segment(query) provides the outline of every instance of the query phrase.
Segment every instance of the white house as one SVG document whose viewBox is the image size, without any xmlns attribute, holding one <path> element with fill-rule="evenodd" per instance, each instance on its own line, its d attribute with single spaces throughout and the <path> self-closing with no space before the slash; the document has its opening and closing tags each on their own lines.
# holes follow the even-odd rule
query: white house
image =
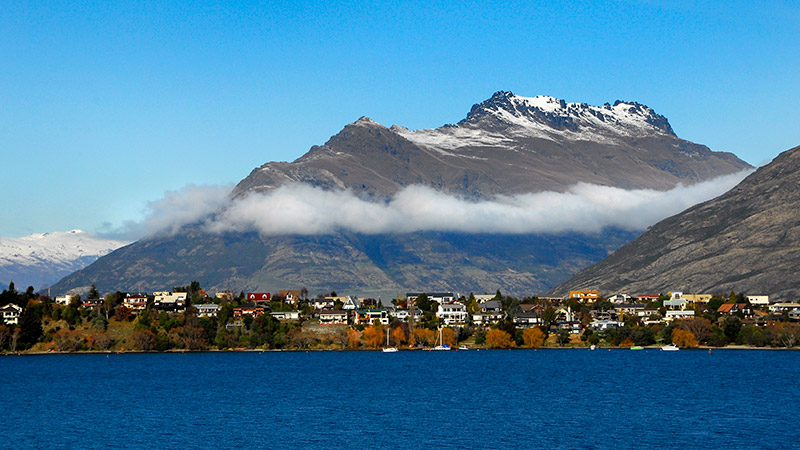
<svg viewBox="0 0 800 450">
<path fill-rule="evenodd" d="M 145 294 L 132 294 L 128 293 L 124 299 L 122 305 L 129 309 L 136 310 L 142 310 L 146 309 L 148 298 Z"/>
<path fill-rule="evenodd" d="M 57 296 L 55 299 L 55 303 L 67 306 L 74 300 L 72 299 L 76 299 L 80 296 L 73 294 L 68 294 L 61 296 Z"/>
<path fill-rule="evenodd" d="M 220 308 L 217 304 L 210 303 L 204 304 L 192 305 L 197 311 L 197 316 L 202 317 L 216 317 Z"/>
<path fill-rule="evenodd" d="M 0 318 L 2 318 L 3 323 L 10 325 L 17 325 L 23 308 L 15 304 L 11 303 L 0 308 Z"/>
<path fill-rule="evenodd" d="M 290 311 L 276 311 L 269 313 L 272 317 L 278 320 L 295 320 L 299 319 L 299 312 L 295 310 Z"/>
<path fill-rule="evenodd" d="M 187 297 L 187 292 L 177 292 L 173 293 L 168 291 L 157 291 L 153 293 L 154 299 L 154 306 L 158 309 L 174 311 L 184 310 Z"/>
<path fill-rule="evenodd" d="M 770 303 L 769 300 L 769 295 L 748 295 L 747 298 L 751 305 L 767 305 Z"/>
<path fill-rule="evenodd" d="M 438 318 L 442 319 L 445 325 L 462 324 L 466 322 L 467 318 L 466 306 L 462 303 L 453 301 L 449 303 L 440 303 L 436 315 Z"/>
<path fill-rule="evenodd" d="M 695 314 L 694 310 L 688 309 L 690 310 L 667 310 L 666 313 L 665 321 L 671 321 L 677 319 L 693 317 Z"/>
<path fill-rule="evenodd" d="M 348 322 L 348 315 L 347 311 L 341 310 L 322 310 L 319 317 L 320 324 L 328 325 L 347 324 Z"/>
<path fill-rule="evenodd" d="M 768 309 L 771 313 L 779 313 L 788 312 L 796 309 L 800 309 L 800 304 L 792 302 L 785 302 L 783 303 L 775 303 L 769 306 Z"/>
<path fill-rule="evenodd" d="M 346 300 L 344 301 L 343 310 L 357 310 L 362 308 L 362 304 L 361 300 L 354 296 L 348 296 Z"/>
<path fill-rule="evenodd" d="M 608 300 L 609 301 L 613 303 L 617 303 L 622 304 L 631 303 L 632 298 L 630 295 L 623 293 L 618 293 L 613 296 L 609 297 Z"/>
<path fill-rule="evenodd" d="M 604 331 L 608 329 L 615 329 L 623 326 L 623 322 L 612 320 L 605 319 L 603 320 L 596 320 L 592 321 L 589 325 L 590 328 L 596 331 Z"/>
</svg>

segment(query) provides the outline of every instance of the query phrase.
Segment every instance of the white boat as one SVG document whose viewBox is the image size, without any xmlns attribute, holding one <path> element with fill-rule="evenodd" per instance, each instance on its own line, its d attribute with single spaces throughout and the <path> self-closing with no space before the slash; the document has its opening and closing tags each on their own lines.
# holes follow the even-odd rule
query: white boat
<svg viewBox="0 0 800 450">
<path fill-rule="evenodd" d="M 466 345 L 462 345 L 458 347 L 458 350 L 469 350 L 469 346 L 468 348 Z"/>
<path fill-rule="evenodd" d="M 592 344 L 590 347 L 590 350 L 596 350 L 596 345 Z"/>
<path fill-rule="evenodd" d="M 382 349 L 382 352 L 388 353 L 389 352 L 398 352 L 398 351 L 397 347 L 389 347 L 389 328 L 387 327 L 386 347 Z"/>
<path fill-rule="evenodd" d="M 447 344 L 442 344 L 443 341 L 442 336 L 442 330 L 440 326 L 439 328 L 439 338 L 438 340 L 439 344 L 433 347 L 431 350 L 438 351 L 447 351 L 451 350 L 451 347 Z"/>
<path fill-rule="evenodd" d="M 674 344 L 669 344 L 662 347 L 661 346 L 661 351 L 676 351 L 680 350 L 680 348 Z"/>
</svg>

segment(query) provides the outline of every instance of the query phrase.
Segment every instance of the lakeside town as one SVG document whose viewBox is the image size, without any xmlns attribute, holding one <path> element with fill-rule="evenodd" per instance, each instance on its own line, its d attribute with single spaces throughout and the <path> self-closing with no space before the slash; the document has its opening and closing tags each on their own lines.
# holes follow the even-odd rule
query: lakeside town
<svg viewBox="0 0 800 450">
<path fill-rule="evenodd" d="M 196 282 L 146 294 L 115 292 L 101 295 L 94 286 L 84 296 L 73 294 L 51 298 L 30 288 L 19 293 L 12 282 L 0 295 L 0 352 L 21 353 L 96 351 L 249 350 L 463 349 L 484 348 L 611 347 L 636 349 L 668 345 L 671 349 L 734 346 L 792 348 L 800 343 L 800 302 L 771 302 L 769 296 L 738 293 L 693 294 L 680 292 L 634 294 L 618 293 L 604 298 L 597 290 L 574 290 L 564 297 L 531 296 L 520 299 L 500 293 L 464 295 L 450 292 L 408 292 L 385 303 L 382 299 L 364 298 L 332 292 L 310 296 L 306 288 L 273 292 L 218 292 L 210 295 Z"/>
</svg>

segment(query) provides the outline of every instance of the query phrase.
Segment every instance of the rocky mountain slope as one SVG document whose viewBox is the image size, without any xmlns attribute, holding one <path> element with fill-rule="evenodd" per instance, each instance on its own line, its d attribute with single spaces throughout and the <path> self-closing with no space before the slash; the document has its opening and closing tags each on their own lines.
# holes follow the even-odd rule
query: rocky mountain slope
<svg viewBox="0 0 800 450">
<path fill-rule="evenodd" d="M 32 286 L 39 288 L 54 283 L 63 277 L 90 264 L 99 258 L 126 244 L 125 242 L 98 238 L 82 230 L 73 230 L 65 232 L 39 233 L 19 238 L 0 238 L 0 279 L 6 284 L 13 280 L 18 288 Z"/>
<path fill-rule="evenodd" d="M 728 292 L 732 290 L 754 294 L 769 294 L 773 299 L 800 300 L 800 277 L 796 269 L 800 266 L 800 146 L 779 154 L 770 164 L 760 168 L 724 195 L 695 206 L 682 213 L 659 222 L 634 241 L 624 246 L 603 261 L 582 271 L 553 290 L 558 295 L 575 288 L 598 288 L 601 294 L 680 291 L 693 293 Z"/>
<path fill-rule="evenodd" d="M 413 131 L 397 126 L 387 128 L 364 117 L 347 126 L 324 145 L 315 147 L 293 163 L 271 162 L 256 169 L 238 184 L 231 196 L 235 199 L 269 191 L 288 183 L 304 183 L 331 190 L 348 189 L 367 199 L 382 200 L 410 185 L 422 185 L 467 199 L 489 199 L 502 195 L 565 190 L 579 181 L 617 187 L 666 189 L 740 171 L 750 166 L 731 154 L 716 152 L 676 137 L 667 120 L 644 105 L 622 102 L 597 107 L 566 102 L 549 97 L 526 98 L 500 91 L 487 100 L 474 106 L 463 121 L 435 129 Z M 636 236 L 631 231 L 609 230 L 599 234 L 497 235 L 435 232 L 365 235 L 343 232 L 313 236 L 260 236 L 254 232 L 207 233 L 195 227 L 173 236 L 147 238 L 111 254 L 60 281 L 56 286 L 61 292 L 95 283 L 102 289 L 141 290 L 162 289 L 196 280 L 209 289 L 248 290 L 274 290 L 302 286 L 321 290 L 332 289 L 354 293 L 394 293 L 405 290 L 493 291 L 500 288 L 522 295 L 540 293 Z M 275 211 L 275 220 L 304 220 L 300 217 L 281 218 L 281 211 Z"/>
<path fill-rule="evenodd" d="M 432 187 L 440 191 L 472 198 L 486 198 L 501 194 L 518 194 L 547 190 L 562 191 L 579 181 L 601 185 L 631 188 L 669 189 L 680 183 L 691 183 L 743 170 L 750 166 L 729 153 L 717 152 L 677 137 L 666 119 L 647 107 L 636 103 L 619 102 L 598 107 L 566 102 L 550 97 L 520 97 L 508 92 L 498 92 L 489 99 L 473 106 L 466 118 L 455 125 L 446 125 L 437 129 L 411 130 L 394 125 L 390 129 L 364 117 L 346 127 L 322 146 L 313 146 L 307 154 L 292 163 L 270 162 L 256 169 L 236 186 L 235 195 L 268 190 L 292 181 L 307 183 L 331 189 L 348 188 L 360 193 L 388 196 L 405 186 L 419 184 Z"/>
</svg>

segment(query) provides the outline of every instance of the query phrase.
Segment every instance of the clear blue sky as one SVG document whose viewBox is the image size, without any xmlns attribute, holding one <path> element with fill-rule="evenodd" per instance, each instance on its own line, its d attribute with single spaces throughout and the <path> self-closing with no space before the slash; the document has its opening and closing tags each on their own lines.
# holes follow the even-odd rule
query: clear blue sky
<svg viewBox="0 0 800 450">
<path fill-rule="evenodd" d="M 0 137 L 3 165 L 0 236 L 16 237 L 32 233 L 78 228 L 98 232 L 104 224 L 139 219 L 146 202 L 187 184 L 233 184 L 265 161 L 295 159 L 361 116 L 413 128 L 429 128 L 460 121 L 473 105 L 501 89 L 525 96 L 546 95 L 597 105 L 620 99 L 644 103 L 667 117 L 678 135 L 716 150 L 733 152 L 755 166 L 800 143 L 797 108 L 800 103 L 800 7 L 797 1 L 710 1 L 510 2 L 494 2 L 302 2 L 86 2 L 10 1 L 0 3 Z"/>
</svg>

